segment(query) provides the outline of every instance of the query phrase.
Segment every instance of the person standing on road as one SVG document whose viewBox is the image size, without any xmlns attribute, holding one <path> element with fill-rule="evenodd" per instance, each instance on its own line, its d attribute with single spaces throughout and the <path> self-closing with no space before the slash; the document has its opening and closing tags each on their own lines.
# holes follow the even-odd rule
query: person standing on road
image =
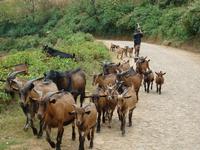
<svg viewBox="0 0 200 150">
<path fill-rule="evenodd" d="M 142 32 L 140 27 L 139 24 L 135 31 L 133 36 L 134 44 L 135 52 L 135 56 L 138 57 L 139 56 L 139 52 L 141 43 L 141 39 L 143 36 L 143 32 Z"/>
<path fill-rule="evenodd" d="M 137 27 L 134 33 L 133 40 L 134 38 L 134 48 L 136 45 L 140 45 L 141 43 L 141 39 L 143 36 L 143 32 L 142 32 L 140 27 Z"/>
</svg>

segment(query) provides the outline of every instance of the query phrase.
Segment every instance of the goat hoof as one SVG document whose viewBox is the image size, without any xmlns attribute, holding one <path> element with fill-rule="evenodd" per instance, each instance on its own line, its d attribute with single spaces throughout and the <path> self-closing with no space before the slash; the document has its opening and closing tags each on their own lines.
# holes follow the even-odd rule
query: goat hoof
<svg viewBox="0 0 200 150">
<path fill-rule="evenodd" d="M 92 149 L 93 147 L 93 142 L 91 142 L 89 148 Z"/>
<path fill-rule="evenodd" d="M 108 125 L 108 128 L 111 128 L 111 125 Z"/>
<path fill-rule="evenodd" d="M 100 133 L 100 129 L 95 131 L 97 132 L 95 133 Z"/>
<path fill-rule="evenodd" d="M 60 146 L 56 146 L 56 150 L 61 150 Z"/>
<path fill-rule="evenodd" d="M 23 129 L 26 133 L 28 131 L 28 127 L 24 127 Z"/>
<path fill-rule="evenodd" d="M 129 127 L 133 126 L 132 125 L 132 123 L 129 123 Z"/>
<path fill-rule="evenodd" d="M 122 131 L 122 135 L 124 138 L 125 135 L 125 131 Z"/>
<path fill-rule="evenodd" d="M 37 130 L 35 129 L 33 129 L 33 132 L 34 136 L 38 136 Z"/>
<path fill-rule="evenodd" d="M 43 136 L 39 134 L 40 135 L 37 135 L 38 140 L 39 139 Z"/>
<path fill-rule="evenodd" d="M 50 146 L 53 148 L 57 147 L 56 146 L 54 142 L 50 142 Z"/>
<path fill-rule="evenodd" d="M 72 140 L 75 141 L 76 137 L 72 137 Z"/>
</svg>

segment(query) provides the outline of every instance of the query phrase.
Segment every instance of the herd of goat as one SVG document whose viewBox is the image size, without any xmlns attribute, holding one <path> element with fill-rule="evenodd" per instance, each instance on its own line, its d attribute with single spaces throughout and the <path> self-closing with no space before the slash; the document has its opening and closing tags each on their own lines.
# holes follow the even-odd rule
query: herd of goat
<svg viewBox="0 0 200 150">
<path fill-rule="evenodd" d="M 61 144 L 64 131 L 64 126 L 71 124 L 72 126 L 72 140 L 76 139 L 75 129 L 77 125 L 79 136 L 79 150 L 84 150 L 84 142 L 86 137 L 90 142 L 89 148 L 93 147 L 94 132 L 101 132 L 101 119 L 103 123 L 108 122 L 108 127 L 111 128 L 112 124 L 112 118 L 115 108 L 117 111 L 118 117 L 121 124 L 120 128 L 123 136 L 125 134 L 126 118 L 128 118 L 129 127 L 132 126 L 132 114 L 134 109 L 135 109 L 139 99 L 139 91 L 143 81 L 145 91 L 149 94 L 149 88 L 152 89 L 154 78 L 154 73 L 150 70 L 148 57 L 139 57 L 139 50 L 135 55 L 135 60 L 136 68 L 131 67 L 129 60 L 122 63 L 115 63 L 109 62 L 102 64 L 103 72 L 98 74 L 93 75 L 93 80 L 92 85 L 97 87 L 92 94 L 87 95 L 85 91 L 86 83 L 86 76 L 84 71 L 79 68 L 62 72 L 54 70 L 44 73 L 44 76 L 31 80 L 27 80 L 17 76 L 20 74 L 28 74 L 28 63 L 15 65 L 13 72 L 9 74 L 6 80 L 0 80 L 0 81 L 5 82 L 5 91 L 12 95 L 18 95 L 20 100 L 20 105 L 26 117 L 26 122 L 24 126 L 25 132 L 30 126 L 34 134 L 40 138 L 43 134 L 43 129 L 46 133 L 46 139 L 52 148 L 59 150 Z M 75 54 L 66 54 L 57 50 L 52 52 L 53 49 L 46 46 L 44 48 L 45 52 L 52 56 L 56 56 L 61 55 L 61 58 L 75 58 Z M 121 48 L 111 43 L 111 50 L 117 52 L 117 54 L 121 54 L 121 60 L 124 53 L 128 52 L 130 57 L 132 57 L 134 48 Z M 161 71 L 159 72 L 155 72 L 157 76 L 155 80 L 158 94 L 161 94 L 161 86 L 164 82 L 163 74 L 166 74 Z M 51 140 L 51 128 L 58 128 L 57 134 L 56 143 Z M 34 125 L 34 119 L 36 115 L 39 120 L 39 131 Z M 85 97 L 90 99 L 90 103 L 83 105 Z M 78 96 L 80 96 L 80 108 L 76 103 Z"/>
</svg>

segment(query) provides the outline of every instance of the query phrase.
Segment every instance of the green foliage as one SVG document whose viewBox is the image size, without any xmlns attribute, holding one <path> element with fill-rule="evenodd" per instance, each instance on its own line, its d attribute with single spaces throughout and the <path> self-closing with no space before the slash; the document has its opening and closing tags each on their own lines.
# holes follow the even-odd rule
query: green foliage
<svg viewBox="0 0 200 150">
<path fill-rule="evenodd" d="M 40 38 L 36 35 L 34 36 L 25 36 L 21 38 L 0 38 L 1 45 L 0 46 L 0 51 L 8 51 L 12 49 L 23 50 L 30 48 L 31 48 L 39 46 L 40 40 Z"/>
<path fill-rule="evenodd" d="M 23 50 L 32 47 L 36 48 L 41 45 L 46 43 L 51 45 L 55 45 L 59 42 L 68 41 L 67 44 L 73 45 L 74 38 L 81 42 L 84 38 L 90 38 L 87 40 L 94 40 L 90 37 L 79 36 L 80 32 L 91 33 L 98 35 L 114 36 L 117 35 L 127 35 L 132 36 L 138 22 L 141 25 L 146 37 L 154 38 L 158 38 L 162 40 L 168 40 L 178 42 L 184 42 L 192 38 L 199 37 L 200 33 L 199 7 L 200 5 L 198 0 L 191 2 L 191 3 L 187 0 L 144 0 L 140 1 L 136 0 L 97 0 L 93 1 L 89 0 L 74 0 L 64 9 L 60 9 L 57 7 L 49 4 L 44 6 L 45 2 L 46 1 L 42 0 L 37 3 L 36 11 L 34 13 L 27 10 L 30 6 L 26 4 L 18 2 L 16 7 L 18 11 L 17 15 L 22 17 L 15 17 L 14 11 L 9 7 L 13 7 L 15 3 L 4 4 L 6 9 L 2 8 L 1 13 L 5 15 L 0 16 L 0 37 L 4 37 L 5 39 L 1 41 L 0 50 L 5 50 L 18 49 Z M 71 35 L 74 33 L 78 33 L 73 36 Z M 23 15 L 27 13 L 30 15 Z M 21 36 L 23 40 L 20 40 Z"/>
<path fill-rule="evenodd" d="M 189 34 L 191 34 L 189 35 L 193 37 L 196 36 L 200 36 L 200 1 L 195 1 L 189 8 L 185 13 L 182 18 L 183 20 L 184 25 L 188 33 Z"/>
<path fill-rule="evenodd" d="M 72 61 L 74 60 L 68 59 L 63 59 L 50 57 L 46 57 L 46 55 L 39 49 L 29 49 L 25 51 L 20 51 L 13 52 L 2 60 L 0 60 L 0 73 L 1 71 L 0 78 L 5 80 L 8 74 L 11 70 L 6 68 L 8 68 L 16 64 L 27 62 L 30 64 L 29 70 L 30 74 L 26 76 L 23 76 L 23 78 L 28 79 L 30 79 L 38 77 L 43 76 L 43 73 L 48 71 L 52 69 L 55 70 L 65 71 L 67 70 L 74 69 L 80 67 L 84 70 L 85 70 L 87 74 L 92 74 L 94 70 L 95 71 L 99 71 L 101 67 L 100 66 L 99 61 L 102 61 L 106 59 L 109 59 L 109 57 L 107 49 L 103 44 L 99 43 L 93 41 L 93 37 L 89 34 L 77 33 L 68 37 L 68 40 L 64 40 L 60 39 L 56 44 L 56 48 L 64 52 L 71 53 L 75 53 L 75 54 L 77 58 L 77 62 Z M 0 95 L 0 99 L 6 100 L 11 98 L 5 94 L 5 93 L 1 92 Z M 0 89 L 3 89 L 4 84 L 0 84 Z"/>
</svg>

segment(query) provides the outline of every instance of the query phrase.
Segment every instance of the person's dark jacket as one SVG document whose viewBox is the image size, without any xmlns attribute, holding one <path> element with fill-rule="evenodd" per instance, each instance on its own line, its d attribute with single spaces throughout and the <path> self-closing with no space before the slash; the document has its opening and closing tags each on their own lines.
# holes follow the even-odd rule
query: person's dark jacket
<svg viewBox="0 0 200 150">
<path fill-rule="evenodd" d="M 141 41 L 142 36 L 143 38 L 143 33 L 141 32 L 135 32 L 133 37 L 134 41 L 135 46 L 136 45 L 140 45 Z"/>
</svg>

